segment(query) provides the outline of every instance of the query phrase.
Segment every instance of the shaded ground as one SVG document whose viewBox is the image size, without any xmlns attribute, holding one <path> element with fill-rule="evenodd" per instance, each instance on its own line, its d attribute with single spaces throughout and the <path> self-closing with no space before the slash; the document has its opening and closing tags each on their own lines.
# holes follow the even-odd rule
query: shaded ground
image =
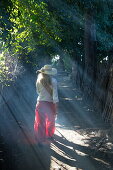
<svg viewBox="0 0 113 170">
<path fill-rule="evenodd" d="M 106 151 L 94 146 L 96 146 L 96 141 L 100 140 L 100 132 L 109 128 L 101 119 L 97 112 L 96 114 L 89 103 L 83 100 L 81 92 L 72 85 L 70 79 L 64 72 L 58 74 L 59 92 L 60 103 L 59 106 L 59 113 L 56 122 L 56 130 L 54 138 L 54 141 L 48 141 L 48 145 L 41 148 L 38 147 L 34 139 L 33 132 L 33 126 L 35 113 L 34 112 L 36 102 L 35 79 L 30 73 L 26 76 L 18 80 L 16 87 L 11 88 L 9 94 L 9 89 L 2 94 L 3 98 L 1 100 L 1 116 L 0 118 L 1 138 L 4 143 L 4 157 L 5 165 L 4 169 L 10 170 L 55 170 L 53 169 L 72 170 L 80 169 L 87 170 L 102 170 L 113 169 L 113 164 L 112 143 L 110 143 L 110 149 L 107 149 L 107 153 Z"/>
</svg>

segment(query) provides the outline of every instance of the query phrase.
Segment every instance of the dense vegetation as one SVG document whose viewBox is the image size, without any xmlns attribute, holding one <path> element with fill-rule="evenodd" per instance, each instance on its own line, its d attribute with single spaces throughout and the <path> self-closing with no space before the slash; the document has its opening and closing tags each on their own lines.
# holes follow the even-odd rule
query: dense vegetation
<svg viewBox="0 0 113 170">
<path fill-rule="evenodd" d="M 59 55 L 61 60 L 64 64 L 65 69 L 70 73 L 74 84 L 75 84 L 82 90 L 83 90 L 86 98 L 91 98 L 97 108 L 100 108 L 100 112 L 105 114 L 105 120 L 106 118 L 105 108 L 110 104 L 106 104 L 112 92 L 108 90 L 111 89 L 112 80 L 113 48 L 113 14 L 112 10 L 113 8 L 113 4 L 111 0 L 56 0 L 22 0 L 24 1 L 16 0 L 1 0 L 0 5 L 0 45 L 1 49 L 0 54 L 0 81 L 3 86 L 8 81 L 12 81 L 21 71 L 23 66 L 34 69 L 51 60 L 55 55 Z M 112 107 L 107 109 L 109 109 L 110 115 L 112 115 Z M 111 102 L 111 106 L 113 105 L 111 100 L 107 103 Z"/>
</svg>

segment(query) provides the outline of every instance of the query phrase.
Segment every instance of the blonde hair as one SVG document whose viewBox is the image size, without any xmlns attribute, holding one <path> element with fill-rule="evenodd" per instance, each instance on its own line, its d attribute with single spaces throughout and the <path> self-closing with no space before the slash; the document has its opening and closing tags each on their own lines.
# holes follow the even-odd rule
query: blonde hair
<svg viewBox="0 0 113 170">
<path fill-rule="evenodd" d="M 52 97 L 53 93 L 52 82 L 50 75 L 44 74 L 45 73 L 40 73 L 38 76 L 38 80 L 37 78 L 38 82 L 40 82 L 42 84 Z"/>
</svg>

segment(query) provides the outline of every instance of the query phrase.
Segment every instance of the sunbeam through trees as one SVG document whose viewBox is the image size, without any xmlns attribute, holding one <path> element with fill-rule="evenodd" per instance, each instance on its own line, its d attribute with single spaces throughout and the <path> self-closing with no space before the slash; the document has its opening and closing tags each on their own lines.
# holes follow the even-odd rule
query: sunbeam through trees
<svg viewBox="0 0 113 170">
<path fill-rule="evenodd" d="M 77 169 L 90 170 L 113 170 L 113 1 L 111 0 L 1 0 L 0 3 L 0 170 L 44 170 L 67 170 Z M 35 116 L 35 109 L 37 97 L 36 88 L 37 71 L 47 64 L 51 65 L 56 68 L 58 73 L 55 77 L 58 82 L 58 89 L 59 99 L 58 114 L 55 121 L 56 127 L 54 138 L 53 140 L 49 140 L 47 145 L 43 147 L 39 147 L 36 142 L 34 136 L 34 131 L 33 127 Z"/>
</svg>

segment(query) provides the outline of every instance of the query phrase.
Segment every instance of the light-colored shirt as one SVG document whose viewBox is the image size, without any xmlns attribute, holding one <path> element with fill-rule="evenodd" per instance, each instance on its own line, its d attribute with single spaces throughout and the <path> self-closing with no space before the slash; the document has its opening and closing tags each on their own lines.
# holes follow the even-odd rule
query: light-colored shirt
<svg viewBox="0 0 113 170">
<path fill-rule="evenodd" d="M 52 83 L 53 91 L 53 95 L 51 96 L 50 94 L 46 89 L 41 83 L 42 82 L 38 81 L 36 83 L 36 88 L 38 95 L 37 102 L 40 101 L 47 101 L 55 103 L 59 102 L 58 96 L 57 81 L 55 78 L 52 78 Z"/>
</svg>

